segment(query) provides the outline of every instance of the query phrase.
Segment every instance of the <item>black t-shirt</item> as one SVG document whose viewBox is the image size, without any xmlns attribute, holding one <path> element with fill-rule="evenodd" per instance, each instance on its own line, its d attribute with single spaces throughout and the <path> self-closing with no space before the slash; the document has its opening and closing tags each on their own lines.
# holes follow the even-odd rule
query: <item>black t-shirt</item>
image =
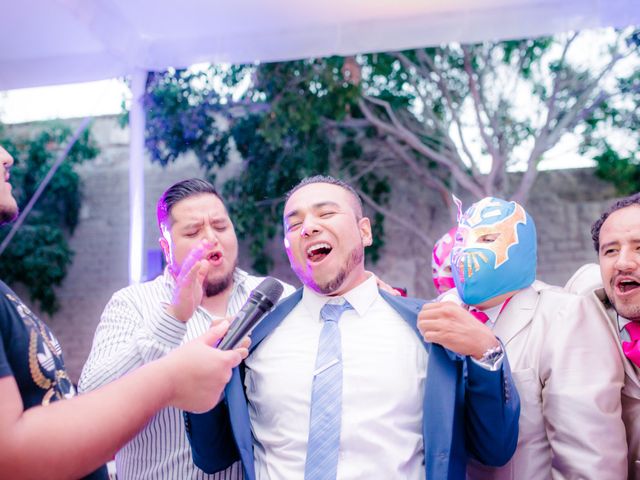
<svg viewBox="0 0 640 480">
<path fill-rule="evenodd" d="M 25 409 L 40 405 L 47 405 L 51 402 L 75 396 L 76 391 L 65 369 L 60 345 L 48 327 L 25 306 L 18 297 L 7 285 L 0 281 L 0 377 L 14 376 L 20 392 Z M 106 468 L 103 467 L 86 478 L 107 479 Z"/>
</svg>

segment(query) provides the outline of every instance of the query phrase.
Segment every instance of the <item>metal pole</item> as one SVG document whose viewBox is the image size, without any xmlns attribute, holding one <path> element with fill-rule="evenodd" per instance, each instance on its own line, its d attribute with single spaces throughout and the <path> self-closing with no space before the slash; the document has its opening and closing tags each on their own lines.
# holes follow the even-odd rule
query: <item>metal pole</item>
<svg viewBox="0 0 640 480">
<path fill-rule="evenodd" d="M 145 199 L 144 176 L 144 151 L 145 115 L 142 102 L 146 87 L 147 72 L 143 70 L 136 70 L 131 77 L 132 102 L 129 114 L 130 140 L 129 185 L 130 224 L 129 243 L 129 284 L 143 282 L 143 267 L 144 259 L 143 255 L 144 245 L 144 203 Z"/>
</svg>

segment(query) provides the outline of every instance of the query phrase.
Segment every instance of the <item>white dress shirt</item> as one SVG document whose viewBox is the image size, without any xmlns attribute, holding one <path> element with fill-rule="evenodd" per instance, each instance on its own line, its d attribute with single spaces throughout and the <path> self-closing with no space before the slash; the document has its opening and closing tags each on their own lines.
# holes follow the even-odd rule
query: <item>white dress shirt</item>
<svg viewBox="0 0 640 480">
<path fill-rule="evenodd" d="M 82 372 L 78 388 L 82 392 L 93 390 L 122 376 L 139 366 L 162 356 L 178 346 L 204 333 L 210 327 L 213 317 L 203 308 L 199 306 L 187 323 L 180 322 L 166 313 L 163 305 L 171 301 L 175 283 L 166 268 L 164 274 L 151 281 L 127 287 L 115 293 L 105 308 L 95 335 L 91 352 Z M 241 464 L 237 462 L 224 471 L 209 475 L 194 465 L 181 411 L 172 407 L 159 410 L 141 431 L 116 454 L 116 467 L 118 480 L 163 479 L 241 480 L 243 476 Z M 228 302 L 227 315 L 235 315 L 246 301 L 250 293 L 263 279 L 248 274 L 237 268 L 234 274 L 234 286 Z M 283 297 L 292 293 L 294 288 L 285 284 Z"/>
<path fill-rule="evenodd" d="M 397 312 L 383 300 L 372 277 L 343 296 L 354 308 L 343 313 L 339 321 L 342 345 L 343 377 L 342 421 L 337 479 L 423 479 L 425 473 L 422 435 L 424 386 L 427 366 L 427 355 L 423 342 Z M 257 479 L 303 479 L 307 447 L 313 374 L 321 329 L 320 310 L 331 297 L 319 295 L 305 287 L 301 301 L 273 332 L 262 342 L 245 362 L 247 367 L 245 381 L 254 440 L 254 453 Z"/>
<path fill-rule="evenodd" d="M 629 320 L 619 315 L 617 315 L 618 326 L 619 332 L 620 341 L 623 342 L 627 342 L 631 341 L 631 337 L 629 333 L 625 328 L 627 324 L 631 322 L 631 320 Z"/>
</svg>

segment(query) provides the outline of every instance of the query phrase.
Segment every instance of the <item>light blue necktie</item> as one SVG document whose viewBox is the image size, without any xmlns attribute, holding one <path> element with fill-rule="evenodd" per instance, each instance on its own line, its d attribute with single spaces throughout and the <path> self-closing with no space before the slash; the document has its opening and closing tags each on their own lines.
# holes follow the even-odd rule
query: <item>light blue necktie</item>
<svg viewBox="0 0 640 480">
<path fill-rule="evenodd" d="M 305 467 L 305 480 L 335 480 L 337 471 L 340 437 L 342 402 L 342 366 L 341 339 L 338 321 L 342 313 L 353 307 L 348 303 L 339 304 L 326 304 L 321 310 L 320 315 L 324 323 L 320 336 L 314 374 L 312 393 L 308 443 Z"/>
</svg>

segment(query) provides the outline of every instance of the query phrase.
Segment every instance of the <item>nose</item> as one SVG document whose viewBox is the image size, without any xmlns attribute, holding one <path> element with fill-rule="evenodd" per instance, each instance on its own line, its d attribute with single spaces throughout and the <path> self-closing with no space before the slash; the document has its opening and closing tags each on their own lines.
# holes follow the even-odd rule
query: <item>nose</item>
<svg viewBox="0 0 640 480">
<path fill-rule="evenodd" d="M 623 272 L 627 272 L 632 271 L 638 268 L 638 260 L 639 262 L 638 253 L 634 249 L 630 248 L 623 247 L 620 251 L 616 259 L 615 266 L 616 269 Z"/>
<path fill-rule="evenodd" d="M 215 245 L 219 242 L 218 241 L 217 233 L 213 227 L 210 226 L 204 229 L 204 238 L 212 244 Z"/>
<path fill-rule="evenodd" d="M 301 228 L 300 233 L 302 237 L 309 237 L 314 235 L 320 232 L 320 229 L 317 223 L 311 218 L 306 218 L 303 223 Z"/>
<path fill-rule="evenodd" d="M 6 168 L 10 167 L 13 165 L 14 161 L 13 157 L 1 146 L 0 147 L 0 163 Z"/>
</svg>

